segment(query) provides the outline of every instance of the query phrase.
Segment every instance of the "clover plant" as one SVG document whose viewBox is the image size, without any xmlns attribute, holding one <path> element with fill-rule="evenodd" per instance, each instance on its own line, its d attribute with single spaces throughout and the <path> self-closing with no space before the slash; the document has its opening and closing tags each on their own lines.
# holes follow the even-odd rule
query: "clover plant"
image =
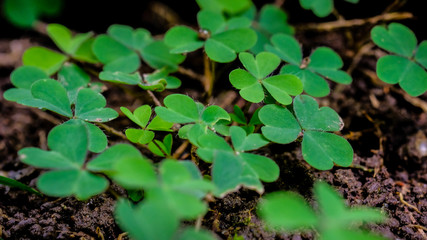
<svg viewBox="0 0 427 240">
<path fill-rule="evenodd" d="M 324 78 L 343 84 L 347 84 L 351 83 L 352 79 L 350 75 L 339 69 L 343 67 L 343 62 L 338 54 L 328 47 L 320 47 L 314 50 L 309 57 L 303 59 L 302 50 L 298 42 L 294 37 L 284 34 L 276 34 L 271 39 L 272 45 L 267 45 L 266 50 L 275 54 L 288 64 L 283 67 L 280 72 L 282 74 L 293 74 L 300 78 L 303 84 L 304 91 L 311 96 L 320 97 L 328 95 L 330 91 L 327 81 Z"/>
<path fill-rule="evenodd" d="M 199 33 L 197 31 L 185 26 L 177 26 L 170 29 L 165 36 L 165 43 L 172 48 L 171 53 L 182 53 L 191 52 L 203 47 L 208 57 L 213 61 L 223 63 L 233 61 L 239 52 L 246 51 L 255 45 L 257 38 L 256 34 L 253 30 L 249 28 L 251 21 L 244 17 L 237 17 L 226 20 L 224 16 L 221 13 L 207 10 L 203 10 L 198 13 L 197 17 L 200 28 L 203 33 L 203 38 L 199 37 Z"/>
<path fill-rule="evenodd" d="M 116 118 L 118 116 L 117 112 L 110 108 L 105 108 L 106 104 L 105 98 L 99 93 L 88 87 L 89 78 L 85 72 L 75 65 L 65 65 L 58 74 L 60 81 L 48 78 L 46 73 L 40 69 L 32 66 L 23 66 L 15 70 L 11 76 L 11 81 L 15 87 L 6 91 L 4 95 L 5 99 L 19 103 L 28 106 L 49 110 L 66 117 L 83 120 L 89 132 L 90 138 L 89 150 L 96 152 L 102 151 L 107 145 L 107 139 L 104 133 L 96 126 L 88 122 L 106 122 Z"/>
<path fill-rule="evenodd" d="M 349 209 L 345 206 L 345 202 L 333 188 L 326 183 L 322 182 L 317 182 L 314 186 L 314 195 L 317 200 L 318 207 L 313 210 L 301 196 L 292 192 L 276 192 L 265 195 L 258 206 L 257 212 L 266 223 L 268 227 L 280 232 L 287 231 L 311 231 L 315 230 L 319 235 L 319 239 L 332 240 L 344 239 L 348 240 L 369 239 L 384 239 L 382 237 L 357 229 L 358 223 L 380 223 L 385 221 L 385 216 L 377 210 L 365 207 L 353 207 Z"/>
<path fill-rule="evenodd" d="M 391 55 L 387 55 L 380 58 L 377 63 L 377 73 L 379 78 L 386 83 L 393 84 L 399 83 L 402 89 L 412 96 L 418 96 L 427 91 L 427 41 L 422 41 L 417 47 L 417 40 L 415 35 L 410 29 L 403 25 L 398 23 L 390 23 L 387 28 L 380 26 L 374 27 L 371 32 L 371 37 L 374 43 L 383 49 L 393 54 Z"/>
<path fill-rule="evenodd" d="M 302 7 L 307 10 L 312 10 L 315 15 L 319 17 L 325 17 L 329 15 L 333 11 L 334 7 L 334 0 L 299 0 L 301 7 Z M 355 4 L 359 2 L 359 0 L 344 0 L 347 2 Z"/>
<path fill-rule="evenodd" d="M 281 106 L 272 104 L 264 106 L 259 112 L 259 119 L 265 125 L 261 129 L 264 136 L 268 139 L 277 143 L 286 144 L 296 140 L 299 135 L 303 134 L 302 147 L 302 153 L 305 160 L 312 166 L 318 169 L 324 170 L 331 169 L 336 164 L 343 166 L 350 166 L 353 159 L 353 149 L 347 140 L 331 132 L 342 130 L 343 123 L 338 114 L 332 109 L 328 107 L 319 107 L 315 99 L 306 95 L 300 95 L 294 98 L 293 107 L 293 113 L 286 108 Z"/>
<path fill-rule="evenodd" d="M 258 103 L 264 100 L 265 96 L 264 89 L 266 89 L 271 96 L 278 102 L 285 105 L 292 103 L 292 97 L 302 93 L 303 89 L 302 83 L 296 76 L 289 74 L 284 74 L 267 77 L 270 74 L 280 65 L 280 59 L 276 55 L 268 52 L 261 52 L 255 57 L 249 53 L 239 53 L 239 59 L 248 71 L 240 69 L 236 69 L 231 72 L 229 76 L 231 84 L 238 89 L 240 89 L 239 93 L 244 99 L 250 102 Z"/>
<path fill-rule="evenodd" d="M 258 117 L 259 108 L 253 114 L 248 123 L 244 112 L 242 111 L 243 110 L 236 105 L 232 108 L 234 109 L 234 113 L 229 113 L 230 117 L 232 121 L 242 125 L 244 126 L 241 126 L 248 134 L 253 133 L 254 133 L 256 124 L 257 125 L 260 125 L 261 123 Z"/>
</svg>

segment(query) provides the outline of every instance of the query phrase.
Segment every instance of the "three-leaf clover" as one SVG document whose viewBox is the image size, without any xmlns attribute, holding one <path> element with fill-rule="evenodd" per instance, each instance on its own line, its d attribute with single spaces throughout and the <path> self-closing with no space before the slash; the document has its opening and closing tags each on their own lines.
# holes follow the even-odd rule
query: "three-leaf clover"
<svg viewBox="0 0 427 240">
<path fill-rule="evenodd" d="M 227 21 L 221 13 L 206 10 L 202 10 L 197 14 L 198 21 L 201 29 L 207 31 L 206 39 L 201 39 L 198 32 L 186 26 L 177 26 L 170 29 L 166 34 L 164 40 L 166 44 L 172 48 L 171 53 L 184 53 L 194 51 L 202 47 L 203 47 L 208 57 L 214 61 L 223 63 L 232 61 L 237 57 L 236 53 L 244 51 L 249 49 L 255 45 L 257 37 L 255 32 L 249 28 L 251 21 L 244 17 L 232 18 Z"/>
<path fill-rule="evenodd" d="M 197 140 L 199 136 L 209 130 L 215 130 L 215 125 L 221 120 L 230 120 L 229 114 L 219 106 L 213 105 L 206 107 L 200 103 L 196 103 L 193 99 L 185 95 L 179 94 L 173 94 L 168 96 L 164 100 L 165 107 L 156 107 L 155 110 L 156 114 L 161 118 L 170 122 L 177 123 L 188 124 L 180 128 L 179 135 L 183 138 L 188 138 L 193 144 L 197 144 Z M 198 126 L 195 129 L 194 126 Z"/>
<path fill-rule="evenodd" d="M 234 190 L 241 185 L 254 189 L 261 193 L 265 190 L 260 181 L 271 182 L 275 181 L 279 175 L 279 167 L 274 161 L 267 157 L 246 152 L 253 151 L 266 145 L 270 142 L 260 134 L 251 134 L 247 135 L 244 129 L 233 125 L 230 129 L 230 134 L 233 148 L 222 138 L 212 133 L 203 135 L 198 138 L 198 145 L 200 146 L 197 150 L 197 154 L 205 161 L 213 164 L 212 175 L 212 179 L 217 188 L 216 195 L 223 196 L 227 193 Z"/>
<path fill-rule="evenodd" d="M 386 83 L 393 84 L 399 83 L 402 89 L 412 96 L 418 96 L 424 93 L 427 89 L 427 41 L 423 41 L 417 48 L 417 40 L 415 35 L 410 29 L 403 25 L 398 23 L 391 23 L 386 30 L 386 27 L 378 26 L 374 27 L 371 32 L 371 37 L 374 43 L 380 47 L 394 54 L 392 55 L 387 55 L 380 58 L 377 63 L 377 73 L 379 78 Z"/>
<path fill-rule="evenodd" d="M 151 107 L 147 105 L 144 105 L 137 108 L 133 113 L 128 109 L 124 107 L 120 108 L 123 113 L 130 119 L 141 127 L 141 129 L 136 129 L 130 128 L 125 131 L 127 138 L 132 142 L 137 143 L 146 144 L 152 141 L 155 135 L 154 131 L 172 131 L 171 128 L 173 125 L 173 123 L 168 122 L 156 116 L 150 121 L 152 113 Z"/>
<path fill-rule="evenodd" d="M 280 59 L 275 54 L 267 52 L 261 52 L 255 57 L 249 53 L 239 53 L 239 59 L 248 71 L 240 69 L 233 70 L 229 75 L 230 81 L 234 87 L 241 90 L 239 92 L 242 97 L 248 101 L 256 103 L 263 101 L 265 97 L 264 87 L 272 97 L 281 104 L 288 105 L 292 102 L 292 97 L 302 93 L 303 89 L 302 83 L 296 76 L 289 74 L 278 75 L 266 77 L 271 73 L 280 65 Z"/>
<path fill-rule="evenodd" d="M 103 177 L 92 173 L 85 168 L 84 165 L 88 148 L 88 136 L 86 127 L 78 120 L 74 120 L 64 124 L 60 125 L 51 130 L 48 136 L 48 146 L 52 151 L 47 151 L 36 148 L 25 148 L 19 151 L 20 159 L 25 163 L 36 167 L 52 169 L 52 170 L 41 175 L 37 182 L 37 187 L 45 194 L 58 197 L 63 197 L 73 195 L 79 199 L 84 200 L 102 192 L 108 187 L 108 181 Z"/>
<path fill-rule="evenodd" d="M 105 108 L 106 104 L 105 98 L 99 93 L 87 87 L 90 78 L 79 68 L 75 65 L 67 65 L 60 70 L 59 77 L 60 81 L 53 80 L 48 78 L 46 73 L 38 68 L 30 66 L 24 66 L 17 69 L 11 74 L 11 81 L 16 88 L 8 89 L 4 95 L 5 99 L 19 103 L 24 105 L 52 111 L 69 118 L 74 118 L 84 120 L 86 125 L 89 130 L 90 140 L 89 149 L 94 152 L 101 152 L 107 145 L 107 139 L 104 133 L 98 127 L 88 122 L 106 122 L 112 120 L 118 116 L 117 112 L 110 108 Z"/>
<path fill-rule="evenodd" d="M 343 125 L 342 120 L 334 110 L 328 107 L 321 107 L 320 110 L 317 101 L 308 95 L 300 95 L 294 98 L 293 108 L 295 116 L 286 108 L 272 104 L 264 106 L 259 112 L 259 119 L 264 125 L 261 130 L 264 136 L 271 141 L 283 144 L 289 143 L 295 140 L 303 132 L 302 149 L 302 153 L 305 160 L 312 166 L 318 169 L 324 170 L 331 169 L 336 164 L 343 166 L 350 166 L 353 159 L 353 150 L 348 141 L 341 137 L 330 132 L 342 130 Z"/>
<path fill-rule="evenodd" d="M 311 96 L 320 97 L 328 95 L 330 91 L 328 84 L 324 78 L 334 81 L 338 83 L 347 84 L 351 83 L 352 79 L 347 73 L 339 69 L 343 67 L 343 62 L 339 56 L 332 49 L 325 47 L 319 47 L 313 51 L 309 58 L 303 59 L 301 47 L 295 38 L 291 36 L 283 34 L 276 34 L 271 38 L 272 46 L 267 44 L 266 50 L 275 54 L 288 63 L 281 70 L 280 74 L 293 74 L 300 78 L 303 84 L 305 92 Z"/>
<path fill-rule="evenodd" d="M 330 186 L 323 182 L 317 182 L 314 186 L 314 194 L 317 199 L 319 209 L 316 213 L 299 194 L 291 192 L 275 192 L 264 196 L 261 202 L 258 206 L 257 212 L 266 223 L 277 231 L 309 231 L 314 228 L 320 235 L 320 239 L 328 239 L 332 240 L 345 239 L 351 240 L 362 239 L 366 239 L 379 240 L 384 238 L 355 229 L 358 223 L 373 222 L 379 223 L 384 222 L 385 218 L 383 214 L 375 209 L 363 207 L 357 207 L 347 208 L 341 196 Z"/>
</svg>

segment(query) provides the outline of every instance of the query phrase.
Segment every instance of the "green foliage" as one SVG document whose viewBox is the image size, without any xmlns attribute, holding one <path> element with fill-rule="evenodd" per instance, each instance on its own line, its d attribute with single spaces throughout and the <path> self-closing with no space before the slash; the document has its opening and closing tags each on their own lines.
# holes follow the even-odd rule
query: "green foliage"
<svg viewBox="0 0 427 240">
<path fill-rule="evenodd" d="M 185 57 L 181 55 L 169 53 L 169 49 L 162 41 L 154 40 L 151 35 L 147 30 L 140 28 L 135 30 L 128 26 L 120 25 L 111 25 L 108 30 L 108 35 L 102 34 L 97 37 L 93 45 L 93 51 L 96 57 L 104 64 L 104 71 L 131 73 L 136 71 L 140 66 L 139 53 L 143 60 L 150 66 L 157 69 L 165 67 L 171 71 L 176 71 L 178 67 L 177 65 L 183 61 Z"/>
<path fill-rule="evenodd" d="M 204 49 L 207 55 L 211 60 L 222 63 L 233 61 L 236 57 L 236 53 L 244 51 L 249 49 L 255 45 L 257 38 L 256 33 L 251 29 L 249 27 L 251 23 L 247 18 L 238 17 L 227 20 L 223 17 L 221 13 L 207 10 L 201 10 L 197 16 L 201 30 L 206 31 L 205 39 L 200 39 L 199 34 L 193 29 L 183 26 L 178 26 L 170 29 L 165 36 L 165 43 L 172 48 L 171 53 L 184 53 L 196 50 L 204 46 Z"/>
<path fill-rule="evenodd" d="M 318 17 L 324 17 L 328 16 L 332 12 L 334 8 L 334 4 L 333 0 L 301 0 L 299 1 L 301 6 L 302 7 L 307 10 L 312 10 L 314 14 Z M 359 2 L 359 0 L 344 0 L 346 1 L 354 4 Z"/>
<path fill-rule="evenodd" d="M 2 4 L 4 14 L 10 22 L 19 27 L 28 28 L 32 27 L 40 17 L 45 16 L 52 16 L 58 14 L 62 7 L 62 0 L 4 0 L 3 5 Z"/>
<path fill-rule="evenodd" d="M 324 170 L 331 169 L 335 163 L 341 166 L 350 166 L 353 159 L 353 150 L 351 146 L 345 139 L 330 132 L 342 130 L 343 125 L 342 121 L 334 110 L 328 107 L 319 107 L 316 101 L 312 98 L 306 95 L 300 95 L 295 97 L 293 107 L 294 115 L 286 108 L 276 105 L 265 105 L 259 112 L 259 119 L 264 125 L 261 130 L 264 136 L 271 141 L 283 144 L 286 144 L 296 140 L 301 133 L 303 134 L 302 147 L 302 153 L 305 160 L 312 166 L 318 169 Z"/>
<path fill-rule="evenodd" d="M 236 126 L 230 127 L 230 134 L 233 145 L 231 148 L 224 139 L 216 135 L 212 134 L 203 135 L 198 138 L 198 142 L 200 146 L 197 150 L 197 154 L 205 161 L 213 163 L 212 176 L 213 182 L 217 187 L 216 195 L 223 196 L 227 193 L 234 190 L 241 185 L 254 189 L 261 193 L 264 189 L 260 181 L 271 182 L 275 181 L 279 175 L 279 168 L 274 161 L 264 156 L 248 153 L 247 152 L 263 147 L 269 143 L 261 134 L 251 134 L 247 135 L 244 129 Z"/>
<path fill-rule="evenodd" d="M 124 107 L 120 108 L 123 113 L 130 119 L 142 128 L 140 129 L 129 128 L 125 132 L 127 138 L 132 142 L 137 143 L 146 144 L 152 141 L 155 135 L 154 131 L 172 131 L 171 128 L 174 123 L 167 122 L 156 116 L 150 121 L 152 113 L 151 107 L 147 105 L 144 105 L 137 108 L 133 113 L 128 109 Z"/>
<path fill-rule="evenodd" d="M 389 23 L 387 30 L 385 27 L 379 26 L 374 27 L 371 32 L 371 37 L 374 43 L 380 47 L 392 53 L 394 55 L 387 55 L 380 58 L 377 63 L 377 73 L 379 78 L 386 83 L 393 84 L 399 83 L 403 90 L 412 96 L 418 96 L 427 91 L 427 70 L 427 41 L 423 41 L 417 48 L 417 40 L 414 33 L 410 29 L 403 25 L 398 23 Z"/>
<path fill-rule="evenodd" d="M 44 193 L 51 196 L 62 197 L 73 195 L 80 199 L 84 200 L 102 192 L 108 187 L 108 181 L 103 177 L 92 173 L 84 168 L 84 164 L 88 148 L 88 138 L 87 129 L 81 121 L 74 120 L 68 124 L 60 125 L 51 130 L 48 136 L 48 145 L 51 151 L 47 151 L 36 148 L 25 148 L 19 151 L 20 159 L 25 163 L 36 167 L 52 169 L 52 170 L 41 175 L 37 182 L 37 187 Z"/>
<path fill-rule="evenodd" d="M 107 145 L 107 139 L 104 133 L 98 127 L 87 122 L 106 122 L 112 120 L 118 116 L 117 112 L 110 108 L 105 108 L 106 104 L 105 98 L 99 93 L 87 87 L 90 79 L 88 75 L 81 69 L 75 65 L 65 65 L 58 74 L 59 81 L 47 78 L 47 74 L 38 68 L 31 66 L 23 66 L 15 70 L 11 76 L 11 80 L 15 87 L 7 90 L 4 95 L 5 99 L 19 103 L 24 105 L 52 111 L 69 118 L 84 120 L 86 126 L 89 130 L 89 150 L 95 152 L 101 152 Z"/>
<path fill-rule="evenodd" d="M 339 55 L 335 53 L 332 49 L 325 47 L 320 47 L 314 50 L 310 57 L 307 59 L 303 59 L 301 48 L 296 39 L 291 36 L 283 34 L 276 34 L 271 39 L 273 46 L 267 44 L 266 49 L 280 57 L 284 61 L 290 63 L 282 68 L 280 72 L 282 74 L 292 74 L 300 78 L 304 86 L 304 91 L 308 94 L 315 97 L 322 97 L 328 95 L 330 90 L 328 84 L 324 78 L 331 80 L 338 83 L 347 84 L 351 83 L 351 76 L 339 69 L 344 65 Z"/>
<path fill-rule="evenodd" d="M 33 188 L 30 187 L 16 180 L 12 179 L 2 176 L 0 176 L 0 184 L 20 189 L 36 195 L 42 196 L 42 194 Z"/>
<path fill-rule="evenodd" d="M 259 109 L 256 110 L 253 114 L 248 123 L 244 112 L 236 105 L 232 108 L 234 109 L 234 113 L 230 113 L 231 120 L 239 124 L 241 124 L 244 126 L 241 126 L 248 134 L 253 133 L 254 133 L 255 127 L 255 125 L 260 125 L 261 123 L 258 117 L 258 113 Z"/>
<path fill-rule="evenodd" d="M 263 101 L 265 97 L 264 90 L 265 88 L 271 96 L 278 102 L 285 105 L 288 105 L 293 102 L 291 97 L 302 93 L 303 87 L 301 81 L 293 75 L 287 74 L 266 77 L 280 65 L 280 59 L 275 55 L 268 52 L 261 52 L 255 57 L 249 53 L 239 53 L 239 59 L 248 71 L 240 69 L 233 70 L 229 75 L 230 81 L 234 87 L 241 90 L 239 92 L 242 97 L 248 101 L 257 103 Z"/>
<path fill-rule="evenodd" d="M 243 11 L 248 8 L 253 4 L 250 0 L 236 0 L 232 1 L 224 0 L 196 0 L 201 9 L 219 13 L 223 11 L 230 14 L 235 14 Z"/>
<path fill-rule="evenodd" d="M 273 34 L 281 33 L 290 35 L 294 33 L 294 28 L 287 23 L 288 15 L 281 9 L 274 5 L 267 4 L 262 7 L 259 13 L 258 19 L 255 22 L 255 14 L 256 10 L 254 6 L 253 9 L 254 14 L 250 13 L 251 10 L 243 16 L 247 17 L 253 21 L 252 26 L 257 34 L 257 43 L 250 50 L 252 52 L 257 54 L 264 51 L 264 46 L 270 43 L 269 39 L 270 39 Z"/>
<path fill-rule="evenodd" d="M 320 235 L 320 239 L 328 239 L 332 240 L 345 239 L 351 240 L 362 239 L 382 239 L 384 238 L 355 229 L 356 224 L 371 222 L 384 222 L 385 218 L 381 212 L 370 208 L 362 207 L 353 207 L 349 210 L 345 205 L 343 199 L 328 184 L 321 182 L 317 182 L 314 187 L 314 194 L 317 200 L 319 208 L 318 212 L 313 211 L 306 202 L 300 195 L 290 192 L 276 192 L 265 195 L 258 207 L 258 213 L 266 222 L 270 226 L 277 231 L 309 231 L 314 228 Z"/>
<path fill-rule="evenodd" d="M 48 35 L 61 50 L 65 53 L 71 56 L 75 59 L 85 61 L 91 63 L 97 63 L 98 61 L 92 52 L 91 48 L 93 41 L 92 37 L 93 33 L 90 32 L 82 34 L 77 34 L 74 36 L 72 36 L 72 32 L 64 26 L 59 24 L 49 24 L 46 30 Z"/>
<path fill-rule="evenodd" d="M 22 61 L 25 66 L 33 66 L 37 67 L 41 69 L 48 75 L 52 75 L 58 71 L 67 60 L 67 57 L 64 55 L 48 49 L 41 47 L 31 47 L 25 51 Z"/>
<path fill-rule="evenodd" d="M 158 116 L 163 119 L 166 119 L 171 122 L 184 124 L 189 122 L 189 124 L 181 128 L 179 133 L 182 138 L 188 138 L 192 143 L 197 145 L 199 135 L 215 129 L 216 124 L 221 120 L 230 120 L 229 114 L 223 109 L 215 105 L 210 106 L 205 108 L 201 103 L 197 103 L 188 96 L 180 94 L 171 94 L 164 99 L 164 103 L 165 107 L 156 107 L 155 111 Z"/>
<path fill-rule="evenodd" d="M 285 61 L 289 63 L 282 68 L 280 72 L 282 74 L 291 74 L 297 76 L 302 81 L 304 90 L 309 95 L 317 97 L 322 97 L 328 95 L 330 91 L 328 84 L 324 78 L 334 81 L 338 83 L 347 84 L 351 83 L 352 79 L 350 75 L 340 69 L 343 65 L 341 58 L 332 49 L 325 47 L 320 47 L 314 50 L 308 59 L 303 59 L 302 50 L 296 39 L 291 36 L 283 34 L 276 34 L 271 38 L 272 45 L 267 45 L 266 50 L 275 54 Z"/>
<path fill-rule="evenodd" d="M 134 239 L 163 239 L 167 240 L 175 238 L 182 239 L 187 235 L 193 236 L 195 233 L 188 233 L 184 234 L 179 231 L 179 223 L 183 220 L 193 220 L 207 212 L 207 205 L 200 200 L 206 193 L 214 189 L 210 182 L 203 180 L 198 169 L 192 162 L 185 161 L 163 160 L 159 168 L 159 177 L 158 184 L 151 187 L 147 187 L 145 199 L 134 208 L 127 200 L 122 200 L 117 204 L 115 212 L 116 218 L 120 226 L 127 231 Z M 207 238 L 209 235 L 202 233 L 202 236 L 208 239 L 213 239 L 213 237 Z M 182 238 L 176 238 L 179 234 Z M 190 231 L 185 229 L 184 233 Z"/>
<path fill-rule="evenodd" d="M 163 141 L 158 141 L 160 140 L 155 139 L 151 142 L 148 145 L 149 150 L 154 154 L 161 157 L 171 157 L 172 151 L 172 147 L 173 141 L 172 134 L 169 134 L 164 137 Z"/>
</svg>

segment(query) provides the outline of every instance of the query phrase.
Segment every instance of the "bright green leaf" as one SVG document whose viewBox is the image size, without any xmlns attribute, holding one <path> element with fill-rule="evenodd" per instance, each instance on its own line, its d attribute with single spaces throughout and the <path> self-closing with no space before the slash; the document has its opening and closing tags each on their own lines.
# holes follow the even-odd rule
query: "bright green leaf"
<svg viewBox="0 0 427 240">
<path fill-rule="evenodd" d="M 158 116 L 165 120 L 172 122 L 179 123 L 188 123 L 196 121 L 199 119 L 199 114 L 197 106 L 193 99 L 185 95 L 179 94 L 174 94 L 167 96 L 164 100 L 164 105 L 167 107 L 156 107 L 155 110 Z"/>
<path fill-rule="evenodd" d="M 73 55 L 82 44 L 84 42 L 88 40 L 93 34 L 91 33 L 81 34 L 77 34 L 73 37 L 71 32 L 69 29 L 62 25 L 58 24 L 49 24 L 46 29 L 47 33 L 49 36 L 62 51 L 71 55 Z"/>
<path fill-rule="evenodd" d="M 415 60 L 420 64 L 426 69 L 427 69 L 427 40 L 424 41 L 420 44 L 415 55 Z"/>
<path fill-rule="evenodd" d="M 105 108 L 106 104 L 106 100 L 101 94 L 94 91 L 90 89 L 81 89 L 78 93 L 75 106 L 75 116 L 80 119 L 87 121 L 96 122 L 106 122 L 112 120 L 118 116 L 117 112 L 110 108 Z"/>
<path fill-rule="evenodd" d="M 273 46 L 267 45 L 266 48 L 268 51 L 275 54 L 285 61 L 298 66 L 301 64 L 302 60 L 302 51 L 300 46 L 298 42 L 294 37 L 284 34 L 275 34 L 271 39 Z"/>
<path fill-rule="evenodd" d="M 43 71 L 39 68 L 32 66 L 22 66 L 20 67 L 15 69 L 12 73 L 10 77 L 12 83 L 15 87 L 29 90 L 31 89 L 31 85 L 38 80 L 43 79 L 49 78 L 49 76 Z"/>
<path fill-rule="evenodd" d="M 260 109 L 258 116 L 261 122 L 265 125 L 261 129 L 264 136 L 268 139 L 274 142 L 285 144 L 289 143 L 293 141 L 297 138 L 301 131 L 300 126 L 295 118 L 289 110 L 280 106 L 276 105 L 267 105 Z"/>
<path fill-rule="evenodd" d="M 116 71 L 117 72 L 106 71 L 102 71 L 99 75 L 99 79 L 106 81 L 123 84 L 136 85 L 141 83 L 142 79 L 139 73 L 140 72 L 131 73 L 133 74 Z"/>
<path fill-rule="evenodd" d="M 280 63 L 280 59 L 274 54 L 267 52 L 262 52 L 256 55 L 256 59 L 252 54 L 244 52 L 239 54 L 239 58 L 242 63 L 247 70 L 259 80 L 264 78 L 271 73 L 278 67 Z"/>
<path fill-rule="evenodd" d="M 374 43 L 386 50 L 399 55 L 407 57 L 412 57 L 414 53 L 417 44 L 417 40 L 415 35 L 410 29 L 403 25 L 398 23 L 392 23 L 388 25 L 388 29 L 382 26 L 375 26 L 371 31 L 371 37 Z"/>
<path fill-rule="evenodd" d="M 298 77 L 288 74 L 283 75 L 276 75 L 263 80 L 263 85 L 272 96 L 275 100 L 284 105 L 288 105 L 292 103 L 292 99 L 290 95 L 294 96 L 300 94 L 303 90 L 303 86 L 301 81 Z"/>
<path fill-rule="evenodd" d="M 68 58 L 64 55 L 42 47 L 31 47 L 24 52 L 22 59 L 23 65 L 28 66 L 34 66 L 39 68 L 43 70 L 47 75 L 51 75 L 57 72 Z"/>
<path fill-rule="evenodd" d="M 184 26 L 177 26 L 170 29 L 165 35 L 164 40 L 165 44 L 172 48 L 172 53 L 182 53 L 191 52 L 202 47 L 204 43 L 203 41 L 199 40 L 198 33 L 192 29 L 188 27 Z"/>
</svg>

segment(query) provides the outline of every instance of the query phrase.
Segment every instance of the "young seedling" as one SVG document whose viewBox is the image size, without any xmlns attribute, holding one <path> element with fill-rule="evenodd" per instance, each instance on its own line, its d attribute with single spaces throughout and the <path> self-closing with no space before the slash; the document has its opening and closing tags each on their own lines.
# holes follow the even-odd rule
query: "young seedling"
<svg viewBox="0 0 427 240">
<path fill-rule="evenodd" d="M 4 0 L 2 4 L 2 9 L 4 14 L 10 22 L 19 27 L 28 28 L 34 27 L 35 23 L 40 17 L 47 16 L 53 16 L 58 14 L 62 8 L 63 2 L 60 0 Z"/>
<path fill-rule="evenodd" d="M 160 69 L 165 67 L 171 72 L 176 71 L 179 64 L 186 58 L 182 55 L 169 53 L 170 49 L 161 40 L 154 40 L 149 32 L 145 29 L 140 28 L 135 30 L 128 26 L 120 25 L 111 25 L 108 30 L 108 35 L 102 34 L 97 37 L 93 45 L 93 51 L 95 55 L 104 65 L 103 71 L 130 73 L 135 72 L 140 66 L 140 61 L 139 54 L 148 65 L 156 69 Z"/>
<path fill-rule="evenodd" d="M 343 239 L 351 240 L 362 239 L 380 240 L 385 238 L 356 229 L 358 224 L 371 222 L 380 223 L 385 221 L 385 216 L 380 212 L 374 209 L 363 207 L 353 207 L 350 209 L 346 208 L 344 201 L 334 189 L 324 182 L 317 182 L 314 186 L 314 194 L 318 204 L 318 211 L 314 211 L 300 195 L 292 192 L 275 192 L 264 196 L 258 207 L 257 212 L 267 224 L 267 226 L 279 232 L 288 231 L 301 232 L 314 230 L 320 235 L 320 239 L 334 240 Z"/>
<path fill-rule="evenodd" d="M 339 69 L 344 65 L 339 55 L 335 53 L 332 49 L 325 47 L 319 47 L 313 51 L 309 58 L 303 59 L 301 47 L 295 38 L 291 36 L 283 34 L 276 34 L 271 39 L 272 45 L 267 45 L 266 50 L 275 54 L 289 64 L 285 65 L 280 72 L 282 74 L 293 74 L 300 78 L 303 84 L 305 93 L 315 97 L 322 97 L 328 95 L 330 91 L 327 81 L 323 78 L 326 78 L 341 84 L 349 84 L 352 80 L 351 76 Z"/>
<path fill-rule="evenodd" d="M 117 221 L 122 228 L 129 232 L 132 237 L 136 239 L 159 239 L 163 240 L 176 239 L 183 239 L 178 237 L 182 233 L 179 230 L 179 222 L 183 220 L 193 220 L 205 214 L 208 210 L 206 203 L 201 200 L 206 194 L 214 189 L 213 185 L 209 181 L 203 180 L 198 168 L 191 161 L 185 161 L 163 160 L 160 165 L 159 170 L 158 184 L 145 188 L 145 197 L 143 201 L 137 205 L 135 210 L 128 201 L 124 200 L 119 201 L 116 207 L 115 213 Z M 207 234 L 203 232 L 202 236 Z M 213 239 L 212 237 L 207 239 Z"/>
<path fill-rule="evenodd" d="M 303 89 L 303 86 L 300 80 L 295 76 L 290 74 L 276 75 L 270 77 L 266 77 L 270 74 L 280 65 L 280 59 L 275 54 L 267 52 L 261 52 L 255 57 L 249 53 L 239 53 L 239 59 L 248 71 L 237 69 L 232 71 L 229 76 L 231 84 L 238 89 L 240 89 L 239 93 L 244 99 L 250 102 L 258 103 L 264 100 L 265 96 L 264 89 L 278 102 L 285 105 L 292 103 L 292 97 L 302 93 Z"/>
<path fill-rule="evenodd" d="M 334 7 L 334 1 L 332 0 L 299 0 L 300 4 L 304 9 L 308 10 L 312 10 L 314 14 L 318 17 L 325 17 L 329 15 L 333 11 Z M 355 4 L 359 2 L 359 0 L 344 0 L 346 1 Z"/>
<path fill-rule="evenodd" d="M 393 84 L 399 83 L 402 89 L 412 96 L 418 96 L 427 91 L 427 41 L 423 41 L 417 48 L 417 40 L 415 35 L 410 29 L 403 25 L 398 23 L 390 23 L 387 29 L 382 26 L 377 26 L 372 29 L 371 33 L 371 37 L 374 43 L 385 50 L 394 54 L 392 55 L 387 55 L 380 58 L 377 63 L 377 73 L 379 78 L 386 83 Z"/>
<path fill-rule="evenodd" d="M 203 135 L 198 138 L 198 145 L 200 146 L 197 150 L 198 156 L 206 162 L 213 163 L 212 174 L 212 180 L 217 188 L 215 195 L 219 196 L 223 196 L 230 192 L 235 190 L 241 185 L 254 189 L 260 193 L 264 191 L 263 186 L 260 181 L 271 182 L 277 180 L 279 173 L 279 167 L 273 160 L 264 156 L 248 153 L 246 151 L 253 151 L 266 145 L 270 142 L 260 134 L 251 134 L 247 135 L 244 129 L 233 125 L 230 129 L 230 134 L 233 148 L 223 138 L 213 134 L 209 134 Z"/>
<path fill-rule="evenodd" d="M 147 105 L 144 105 L 137 108 L 133 113 L 128 109 L 124 107 L 120 108 L 123 113 L 131 120 L 137 124 L 142 128 L 140 129 L 136 129 L 130 128 L 125 131 L 126 136 L 131 142 L 143 144 L 147 144 L 151 142 L 154 138 L 155 134 L 153 131 L 172 131 L 171 128 L 173 125 L 173 123 L 167 122 L 160 118 L 156 116 L 150 121 L 152 113 L 151 107 Z"/>
<path fill-rule="evenodd" d="M 165 107 L 156 107 L 155 110 L 156 114 L 161 118 L 174 123 L 188 124 L 180 128 L 179 133 L 181 138 L 189 139 L 193 144 L 197 144 L 199 135 L 202 135 L 208 131 L 213 131 L 218 130 L 221 128 L 215 129 L 220 120 L 230 120 L 229 114 L 223 109 L 218 106 L 214 105 L 205 108 L 201 103 L 197 103 L 188 96 L 180 94 L 173 94 L 168 96 L 164 100 Z M 194 126 L 198 126 L 195 129 Z"/>
<path fill-rule="evenodd" d="M 312 166 L 321 170 L 327 170 L 332 168 L 336 164 L 343 166 L 350 166 L 353 159 L 353 150 L 348 141 L 341 137 L 330 132 L 342 130 L 343 124 L 342 120 L 334 110 L 328 107 L 321 107 L 320 110 L 317 101 L 308 95 L 300 95 L 294 98 L 293 108 L 294 115 L 286 108 L 272 104 L 264 106 L 259 112 L 259 119 L 265 125 L 261 129 L 264 136 L 268 139 L 277 143 L 286 144 L 296 140 L 301 133 L 303 134 L 302 147 L 302 153 L 305 160 Z"/>
<path fill-rule="evenodd" d="M 171 53 L 184 53 L 191 52 L 203 47 L 208 57 L 213 61 L 223 63 L 233 61 L 236 57 L 238 52 L 246 51 L 255 45 L 257 38 L 256 34 L 253 30 L 249 28 L 251 24 L 250 20 L 244 17 L 237 17 L 226 20 L 224 16 L 219 12 L 203 10 L 198 13 L 197 17 L 199 25 L 205 36 L 201 39 L 198 32 L 186 26 L 179 26 L 171 28 L 166 34 L 164 40 L 166 44 L 172 48 Z"/>
</svg>

